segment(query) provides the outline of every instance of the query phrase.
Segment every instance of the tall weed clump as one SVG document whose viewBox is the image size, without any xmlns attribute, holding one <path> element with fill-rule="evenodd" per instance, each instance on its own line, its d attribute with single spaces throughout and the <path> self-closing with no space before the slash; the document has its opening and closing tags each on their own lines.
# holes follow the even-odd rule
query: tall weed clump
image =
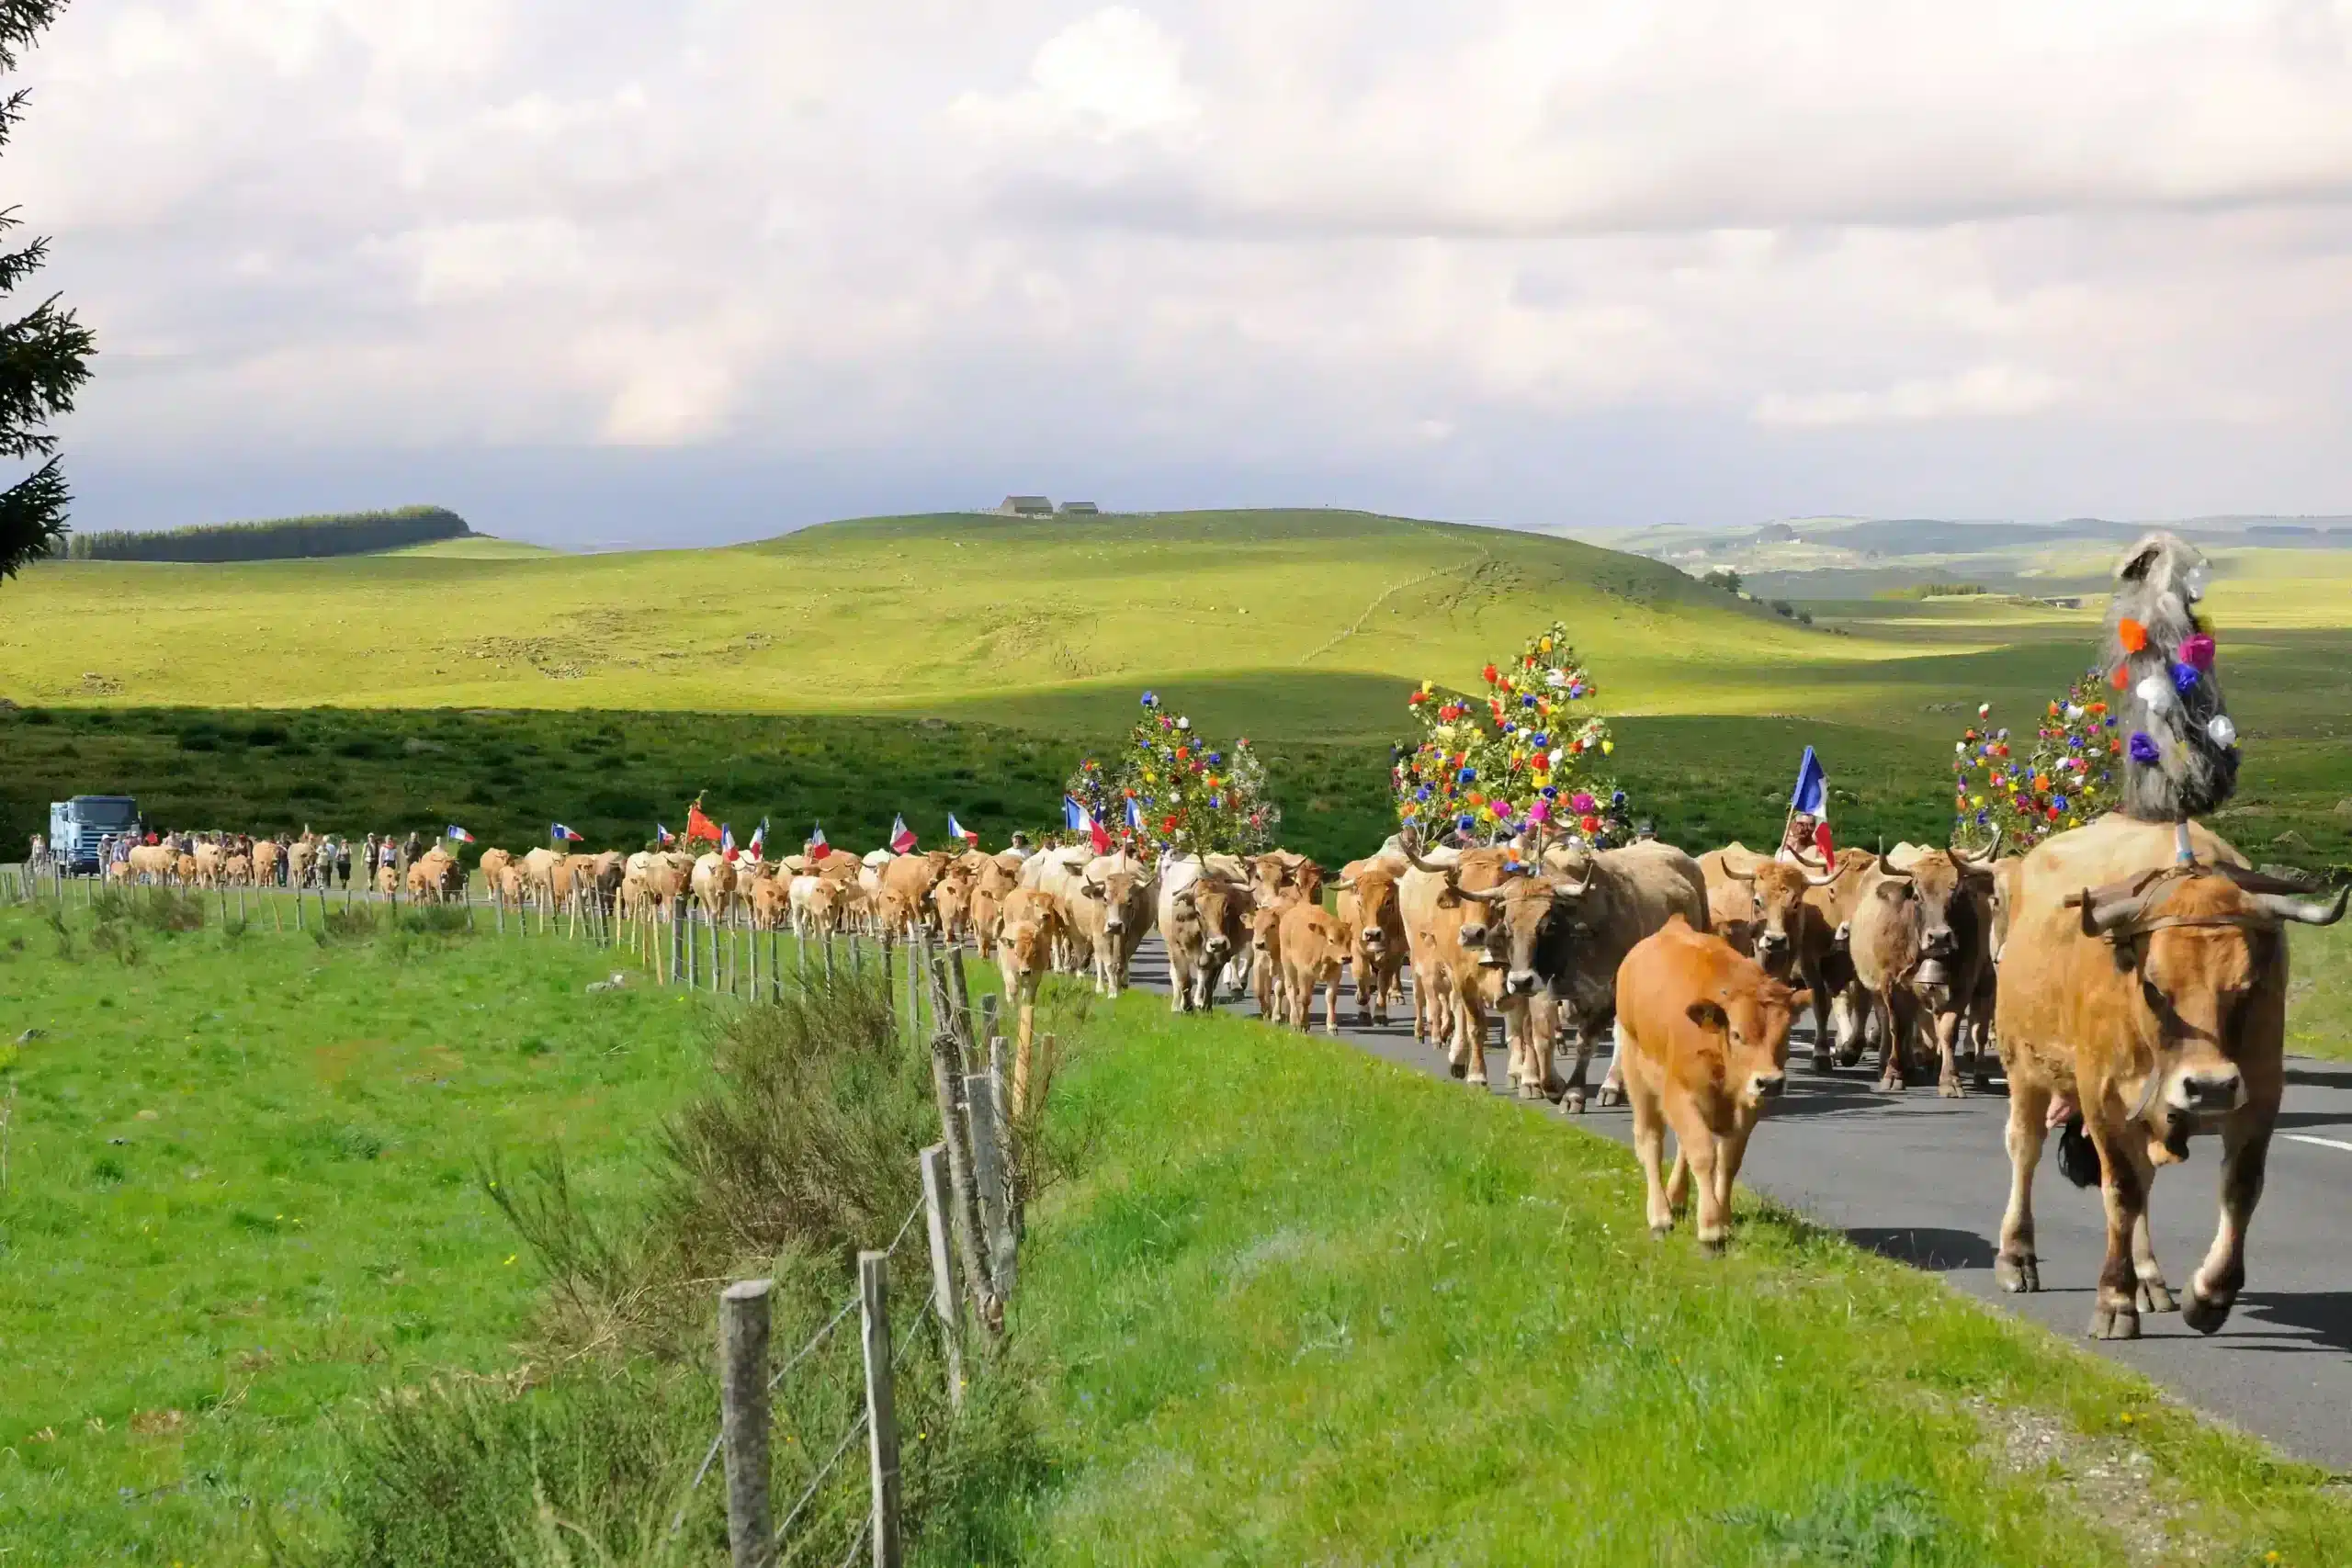
<svg viewBox="0 0 2352 1568">
<path fill-rule="evenodd" d="M 855 1296 L 855 1252 L 889 1247 L 920 1196 L 919 1151 L 939 1138 L 927 1043 L 906 1037 L 878 975 L 810 976 L 791 985 L 781 1001 L 728 1012 L 712 1030 L 710 1087 L 670 1118 L 652 1143 L 641 1195 L 627 1205 L 579 1190 L 554 1152 L 516 1171 L 486 1160 L 481 1184 L 548 1280 L 522 1369 L 510 1379 L 448 1381 L 384 1395 L 350 1422 L 339 1540 L 297 1551 L 279 1544 L 278 1560 L 331 1568 L 607 1564 L 644 1568 L 725 1556 L 724 1481 L 717 1467 L 692 1486 L 716 1429 L 715 1296 L 728 1278 L 774 1277 L 772 1346 L 777 1368 Z M 904 1517 L 911 1545 L 945 1562 L 1002 1558 L 1002 1497 L 1039 1483 L 1045 1453 L 1031 1411 L 1029 1363 L 1015 1350 L 967 1344 L 966 1406 L 952 1410 L 931 1299 L 927 1246 L 919 1220 L 892 1261 L 890 1294 Z M 775 1386 L 772 1492 L 778 1516 L 808 1492 L 782 1562 L 838 1561 L 865 1517 L 865 1477 L 861 1440 L 819 1482 L 864 1407 L 855 1312 Z"/>
</svg>

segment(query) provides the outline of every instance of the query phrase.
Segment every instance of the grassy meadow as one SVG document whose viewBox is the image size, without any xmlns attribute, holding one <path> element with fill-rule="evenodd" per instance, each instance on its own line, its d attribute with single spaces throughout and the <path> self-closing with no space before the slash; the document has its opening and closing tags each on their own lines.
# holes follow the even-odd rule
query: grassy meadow
<svg viewBox="0 0 2352 1568">
<path fill-rule="evenodd" d="M 63 794 L 127 790 L 175 823 L 437 831 L 448 820 L 519 847 L 561 819 L 603 842 L 636 844 L 700 789 L 729 821 L 825 822 L 837 843 L 874 843 L 899 811 L 935 840 L 950 809 L 989 840 L 1055 820 L 1060 784 L 1080 756 L 1115 745 L 1143 686 L 1156 687 L 1211 735 L 1248 734 L 1267 756 L 1292 841 L 1328 861 L 1351 858 L 1385 832 L 1387 746 L 1407 730 L 1402 696 L 1420 678 L 1471 683 L 1478 665 L 1556 615 L 1567 620 L 1621 735 L 1615 767 L 1663 833 L 1692 845 L 1770 839 L 1802 745 L 1824 752 L 1849 840 L 1932 838 L 1944 829 L 1950 745 L 1986 700 L 2001 724 L 2025 725 L 2086 660 L 2099 616 L 2001 598 L 1806 602 L 1808 628 L 1647 560 L 1547 536 L 1329 511 L 1038 522 L 965 515 L 837 523 L 741 548 L 576 557 L 479 537 L 363 558 L 207 566 L 49 562 L 7 586 L 0 604 L 0 834 L 19 843 Z M 2211 602 L 2249 764 L 2225 829 L 2257 858 L 2319 866 L 2352 861 L 2352 615 L 2341 552 L 2225 551 Z"/>
<path fill-rule="evenodd" d="M 2011 1563 L 2141 1563 L 2111 1532 L 2089 1474 L 2131 1473 L 2136 1511 L 2184 1561 L 2324 1564 L 2352 1516 L 2322 1476 L 2203 1424 L 2134 1378 L 1777 1211 L 1747 1205 L 1727 1261 L 1645 1237 L 1630 1156 L 1559 1120 L 1237 1018 L 1172 1020 L 1156 997 L 1093 1006 L 1058 982 L 1047 1010 L 1069 1060 L 1053 1092 L 1057 1180 L 1034 1211 L 1007 1355 L 987 1375 L 983 1434 L 910 1397 L 919 1562 L 1292 1561 Z M 718 1278 L 772 1269 L 788 1281 L 778 1340 L 797 1344 L 840 1264 L 774 1241 L 671 1287 L 685 1306 L 648 1314 L 628 1235 L 656 1210 L 686 1109 L 749 1085 L 713 1044 L 772 1011 L 644 987 L 585 994 L 615 961 L 594 948 L 411 920 L 317 934 L 142 919 L 0 910 L 0 968 L 9 996 L 0 1098 L 11 1112 L 0 1212 L 0 1540 L 12 1563 L 702 1563 L 720 1555 L 708 1492 L 678 1548 L 651 1544 L 711 1430 L 707 1297 Z M 839 1140 L 926 1137 L 927 1066 L 896 1087 L 817 1060 L 785 1088 L 788 1107 L 836 1096 Z M 526 1227 L 503 1218 L 486 1179 L 518 1185 L 560 1150 L 570 1195 Z M 839 1429 L 823 1399 L 786 1404 L 786 1431 Z M 895 1162 L 875 1208 L 886 1231 L 911 1179 Z M 779 1475 L 797 1476 L 810 1456 L 784 1443 Z"/>
</svg>

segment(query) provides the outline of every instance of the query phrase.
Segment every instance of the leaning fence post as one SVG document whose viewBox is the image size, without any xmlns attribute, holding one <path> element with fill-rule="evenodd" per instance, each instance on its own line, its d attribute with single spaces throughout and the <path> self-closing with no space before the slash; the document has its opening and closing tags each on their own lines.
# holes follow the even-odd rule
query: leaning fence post
<svg viewBox="0 0 2352 1568">
<path fill-rule="evenodd" d="M 955 1289 L 948 1232 L 947 1179 L 944 1169 L 945 1145 L 924 1148 L 920 1160 L 933 1280 L 933 1307 L 939 1325 L 944 1354 L 951 1406 L 960 1411 L 965 1398 L 960 1316 Z"/>
<path fill-rule="evenodd" d="M 858 1255 L 871 1483 L 871 1560 L 876 1568 L 900 1568 L 902 1558 L 899 1533 L 900 1476 L 899 1435 L 895 1418 L 890 1325 L 888 1312 L 888 1252 L 868 1250 Z"/>
<path fill-rule="evenodd" d="M 975 1179 L 989 1257 L 989 1272 L 995 1295 L 1001 1300 L 1012 1295 L 1014 1277 L 1013 1243 L 1006 1211 L 1006 1175 L 1001 1121 L 998 1114 L 991 1074 L 969 1074 L 964 1080 L 966 1109 L 971 1122 Z"/>
<path fill-rule="evenodd" d="M 770 1410 L 768 1382 L 771 1280 L 762 1279 L 730 1284 L 721 1294 L 719 1331 L 723 1439 L 731 1568 L 771 1568 L 775 1557 L 770 1513 Z"/>
<path fill-rule="evenodd" d="M 935 1097 L 940 1112 L 955 1213 L 955 1236 L 967 1286 L 971 1291 L 979 1320 L 994 1334 L 1002 1326 L 981 1240 L 971 1143 L 964 1125 L 957 1094 L 962 1078 L 956 1042 L 945 1034 L 934 1034 L 930 1041 Z"/>
</svg>

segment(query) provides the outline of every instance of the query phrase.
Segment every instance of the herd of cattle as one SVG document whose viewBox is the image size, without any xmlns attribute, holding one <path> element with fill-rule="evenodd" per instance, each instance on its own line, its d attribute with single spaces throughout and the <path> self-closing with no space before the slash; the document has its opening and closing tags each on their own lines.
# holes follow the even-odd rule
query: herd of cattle
<svg viewBox="0 0 2352 1568">
<path fill-rule="evenodd" d="M 1187 1013 L 1253 993 L 1262 1013 L 1305 1030 L 1320 991 L 1325 1029 L 1337 1032 L 1343 977 L 1363 1024 L 1384 1023 L 1409 995 L 1414 1038 L 1445 1054 L 1454 1076 L 1487 1082 L 1485 1042 L 1498 1021 L 1516 1093 L 1584 1109 L 1589 1062 L 1606 1035 L 1615 1042 L 1600 1102 L 1630 1102 L 1653 1228 L 1663 1233 L 1695 1178 L 1701 1243 L 1723 1246 L 1732 1183 L 1762 1107 L 1783 1089 L 1791 1027 L 1809 1010 L 1816 1069 L 1855 1065 L 1873 1044 L 1883 1090 L 1931 1073 L 1941 1095 L 1961 1097 L 1963 1055 L 1982 1084 L 1997 1065 L 2007 1084 L 2011 1185 L 1996 1269 L 2007 1290 L 2039 1290 L 2030 1185 L 2049 1133 L 2062 1131 L 2062 1168 L 2103 1190 L 2109 1239 L 2091 1330 L 2108 1337 L 2137 1335 L 2139 1314 L 2175 1306 L 2149 1240 L 2146 1201 L 2155 1168 L 2185 1160 L 2192 1134 L 2221 1134 L 2221 1225 L 2180 1309 L 2194 1328 L 2218 1329 L 2244 1284 L 2245 1240 L 2282 1091 L 2288 923 L 2332 924 L 2346 906 L 2259 874 L 2210 832 L 2117 816 L 2052 838 L 2020 858 L 1907 846 L 1813 860 L 1729 846 L 1695 857 L 1655 840 L 1597 852 L 1575 843 L 1426 848 L 1400 836 L 1332 876 L 1306 855 L 1102 854 L 1084 846 L 1009 852 L 827 853 L 765 862 L 734 853 L 484 852 L 482 877 L 499 908 L 613 919 L 655 958 L 686 918 L 819 938 L 853 931 L 970 943 L 997 963 L 1026 1049 L 1038 987 L 1049 973 L 1078 975 L 1115 997 L 1145 937 L 1156 929 L 1168 950 L 1171 1008 Z M 266 879 L 279 853 L 300 886 L 318 847 L 308 834 L 287 846 L 253 843 L 244 864 L 221 846 L 134 851 L 130 875 L 148 880 Z M 378 874 L 378 891 L 424 901 L 464 897 L 468 874 L 438 848 Z M 1667 1130 L 1679 1145 L 1672 1174 L 1660 1171 Z"/>
</svg>

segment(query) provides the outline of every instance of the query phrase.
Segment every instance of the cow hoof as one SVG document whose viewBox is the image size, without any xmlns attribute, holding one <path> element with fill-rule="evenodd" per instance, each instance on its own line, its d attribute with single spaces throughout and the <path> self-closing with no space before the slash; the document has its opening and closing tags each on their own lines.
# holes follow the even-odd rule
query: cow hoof
<svg viewBox="0 0 2352 1568">
<path fill-rule="evenodd" d="M 2019 1258 L 2002 1254 L 1996 1258 L 1996 1282 L 2003 1291 L 2009 1293 L 2034 1293 L 2041 1290 L 2038 1269 L 2038 1260 L 2030 1257 Z"/>
<path fill-rule="evenodd" d="M 1605 1085 L 1598 1091 L 1597 1103 L 1600 1108 L 1610 1108 L 1619 1104 L 1623 1097 L 1620 1091 L 1611 1086 Z"/>
<path fill-rule="evenodd" d="M 1571 1113 L 1581 1114 L 1585 1111 L 1587 1099 L 1586 1091 L 1580 1088 L 1572 1088 L 1566 1091 L 1561 1101 L 1564 1110 Z"/>
<path fill-rule="evenodd" d="M 1938 1087 L 1938 1093 L 1940 1098 L 1951 1100 L 1958 1100 L 1965 1098 L 1965 1090 L 1956 1077 L 1939 1080 Z"/>
<path fill-rule="evenodd" d="M 1812 1055 L 1811 1063 L 1813 1070 L 1818 1073 L 1826 1075 L 1834 1071 L 1834 1059 L 1828 1051 L 1816 1051 Z"/>
<path fill-rule="evenodd" d="M 1711 1237 L 1702 1235 L 1699 1239 L 1699 1246 L 1703 1255 L 1709 1258 L 1719 1258 L 1724 1255 L 1726 1245 L 1726 1237 L 1719 1235 Z"/>
<path fill-rule="evenodd" d="M 1876 1087 L 1879 1092 L 1897 1094 L 1904 1092 L 1905 1086 L 1900 1077 L 1882 1077 Z"/>
<path fill-rule="evenodd" d="M 1665 1224 L 1652 1224 L 1649 1233 L 1654 1241 L 1663 1242 L 1669 1235 L 1672 1227 L 1669 1223 Z"/>
<path fill-rule="evenodd" d="M 1540 1101 L 1546 1098 L 1541 1087 L 1522 1080 L 1517 1087 L 1517 1097 L 1522 1100 Z"/>
<path fill-rule="evenodd" d="M 1465 1078 L 1468 1075 L 1467 1064 L 1455 1062 L 1449 1062 L 1448 1066 L 1449 1075 L 1457 1079 Z"/>
<path fill-rule="evenodd" d="M 2234 1303 L 2230 1301 L 2207 1298 L 2192 1284 L 2187 1300 L 2180 1308 L 2182 1317 L 2187 1325 L 2202 1335 L 2211 1335 L 2218 1331 L 2227 1321 Z"/>
<path fill-rule="evenodd" d="M 2128 1340 L 2140 1338 L 2139 1313 L 2132 1303 L 2124 1303 L 2111 1307 L 2102 1303 L 2095 1309 L 2088 1330 L 2089 1337 L 2099 1340 Z"/>
<path fill-rule="evenodd" d="M 2139 1281 L 2136 1303 L 2143 1314 L 2164 1314 L 2178 1310 L 2176 1298 L 2162 1280 Z"/>
</svg>

